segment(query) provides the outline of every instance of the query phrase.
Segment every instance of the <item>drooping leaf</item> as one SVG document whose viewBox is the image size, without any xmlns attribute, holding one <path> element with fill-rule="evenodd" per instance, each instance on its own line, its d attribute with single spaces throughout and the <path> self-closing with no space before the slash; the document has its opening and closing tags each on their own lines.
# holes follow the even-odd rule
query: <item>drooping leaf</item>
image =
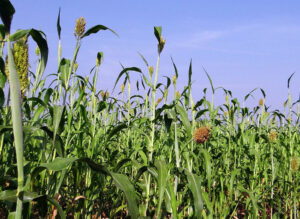
<svg viewBox="0 0 300 219">
<path fill-rule="evenodd" d="M 55 160 L 49 163 L 43 163 L 39 166 L 47 168 L 48 170 L 55 171 L 60 171 L 66 169 L 70 165 L 77 160 L 79 159 L 75 157 L 64 158 L 60 157 L 58 157 L 54 159 Z"/>
<path fill-rule="evenodd" d="M 132 71 L 140 73 L 142 73 L 141 69 L 140 69 L 136 67 L 130 67 L 128 68 L 124 68 L 119 74 L 115 82 L 113 89 L 114 90 L 120 78 L 121 78 L 123 74 L 128 74 L 128 71 Z"/>
<path fill-rule="evenodd" d="M 112 129 L 109 131 L 108 136 L 108 140 L 109 140 L 115 135 L 122 130 L 122 129 L 127 128 L 127 123 L 120 123 L 120 124 L 116 126 Z"/>
<path fill-rule="evenodd" d="M 81 39 L 92 34 L 94 34 L 101 30 L 109 30 L 117 36 L 119 35 L 116 32 L 109 28 L 105 26 L 101 25 L 96 25 L 92 27 L 85 32 L 81 37 Z"/>
<path fill-rule="evenodd" d="M 201 181 L 200 177 L 195 174 L 192 173 L 187 170 L 185 170 L 185 173 L 187 177 L 188 181 L 188 185 L 190 189 L 192 192 L 194 203 L 194 218 L 202 218 L 203 203 L 202 196 Z"/>
<path fill-rule="evenodd" d="M 129 180 L 126 175 L 111 172 L 110 174 L 113 179 L 114 182 L 117 187 L 124 192 L 127 201 L 129 216 L 130 214 L 131 218 L 138 218 L 139 212 L 136 200 L 136 196 L 135 191 L 133 186 Z"/>
<path fill-rule="evenodd" d="M 0 16 L 4 25 L 5 29 L 5 32 L 9 33 L 10 31 L 11 24 L 15 10 L 13 6 L 9 0 L 1 0 L 0 3 Z"/>
<path fill-rule="evenodd" d="M 37 44 L 39 48 L 41 54 L 40 69 L 39 67 L 40 71 L 39 74 L 41 75 L 43 74 L 47 64 L 48 58 L 48 45 L 46 39 L 42 36 L 45 35 L 42 31 L 37 31 L 39 30 L 32 29 L 30 32 L 30 34 L 33 39 Z"/>
<path fill-rule="evenodd" d="M 18 201 L 17 200 L 17 190 L 6 190 L 0 193 L 0 200 L 14 202 Z M 33 200 L 42 196 L 43 195 L 37 195 L 39 194 L 32 192 L 28 192 L 26 191 L 21 193 L 23 193 L 23 200 L 24 202 L 28 202 Z"/>
<path fill-rule="evenodd" d="M 24 30 L 18 30 L 14 33 L 10 35 L 10 38 L 11 42 L 16 41 L 24 37 L 25 36 L 29 35 L 32 30 L 33 29 L 28 29 Z"/>
</svg>

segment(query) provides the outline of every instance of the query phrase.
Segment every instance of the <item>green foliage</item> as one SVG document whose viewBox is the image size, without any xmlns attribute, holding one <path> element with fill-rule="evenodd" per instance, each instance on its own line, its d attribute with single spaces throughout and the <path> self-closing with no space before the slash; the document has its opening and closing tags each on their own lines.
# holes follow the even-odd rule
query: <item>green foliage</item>
<svg viewBox="0 0 300 219">
<path fill-rule="evenodd" d="M 155 70 L 148 62 L 144 56 L 140 55 L 147 68 L 131 67 L 120 67 L 112 92 L 123 77 L 123 90 L 118 94 L 101 90 L 97 84 L 100 63 L 104 61 L 102 51 L 95 54 L 98 63 L 88 72 L 92 75 L 85 78 L 76 72 L 76 60 L 82 39 L 101 30 L 112 30 L 102 25 L 96 25 L 84 32 L 77 40 L 73 58 L 59 58 L 58 73 L 43 76 L 48 57 L 48 49 L 45 34 L 34 29 L 20 30 L 11 35 L 3 34 L 4 27 L 9 30 L 14 9 L 8 0 L 0 0 L 0 12 L 4 25 L 0 25 L 1 36 L 7 38 L 3 43 L 17 40 L 29 35 L 36 41 L 41 53 L 37 58 L 36 72 L 31 68 L 33 74 L 22 103 L 18 86 L 10 91 L 11 101 L 6 90 L 8 83 L 4 74 L 5 65 L 3 55 L 0 59 L 0 210 L 5 217 L 12 218 L 21 214 L 17 211 L 15 202 L 21 199 L 23 206 L 23 218 L 42 217 L 51 217 L 58 213 L 61 218 L 71 217 L 146 218 L 203 218 L 273 218 L 298 217 L 300 205 L 300 188 L 299 159 L 300 155 L 299 114 L 294 108 L 299 105 L 299 100 L 294 101 L 290 95 L 285 103 L 289 103 L 288 112 L 271 111 L 266 104 L 250 108 L 244 105 L 246 101 L 258 88 L 252 89 L 241 102 L 233 97 L 231 91 L 219 87 L 215 88 L 212 79 L 204 69 L 214 96 L 217 91 L 223 90 L 226 96 L 225 103 L 215 107 L 213 96 L 211 101 L 207 100 L 206 87 L 203 91 L 205 95 L 194 104 L 192 97 L 192 60 L 188 70 L 188 84 L 182 92 L 176 92 L 176 82 L 180 74 L 172 58 L 170 66 L 173 71 L 173 90 L 171 84 L 171 75 L 166 77 L 166 83 L 157 82 L 160 56 L 166 41 L 162 38 L 162 27 L 154 27 L 154 36 L 158 41 L 158 56 Z M 199 145 L 193 139 L 195 130 L 201 127 L 208 127 L 209 133 Z M 17 71 L 14 67 L 12 54 L 9 48 L 9 66 L 14 77 L 9 86 L 19 85 Z M 59 11 L 56 28 L 60 39 L 61 28 Z M 139 93 L 131 96 L 131 86 L 135 85 Z M 170 100 L 163 94 L 174 91 L 174 97 Z M 131 73 L 137 73 L 137 81 L 132 81 Z M 264 99 L 267 95 L 263 89 L 259 89 Z M 288 79 L 288 90 L 292 79 L 293 73 Z M 15 120 L 20 129 L 15 133 Z M 24 144 L 24 154 L 21 149 L 20 142 Z M 162 103 L 156 100 L 162 94 Z M 18 170 L 23 170 L 23 178 Z"/>
</svg>

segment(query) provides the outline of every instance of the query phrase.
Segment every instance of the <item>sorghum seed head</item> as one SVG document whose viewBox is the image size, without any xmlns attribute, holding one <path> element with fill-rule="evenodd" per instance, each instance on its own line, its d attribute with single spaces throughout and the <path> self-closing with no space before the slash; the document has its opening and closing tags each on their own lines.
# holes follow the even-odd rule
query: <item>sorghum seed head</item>
<svg viewBox="0 0 300 219">
<path fill-rule="evenodd" d="M 105 92 L 103 91 L 102 91 L 101 90 L 100 95 L 102 98 L 102 100 L 105 96 Z"/>
<path fill-rule="evenodd" d="M 168 89 L 166 87 L 164 93 L 164 98 L 166 99 L 168 95 Z"/>
<path fill-rule="evenodd" d="M 26 36 L 16 41 L 13 45 L 13 54 L 14 60 L 18 74 L 20 82 L 20 86 L 22 98 L 24 98 L 28 85 L 29 81 L 28 76 L 29 62 L 28 51 L 27 36 Z M 8 56 L 7 58 L 6 56 L 6 63 L 5 74 L 9 80 Z"/>
<path fill-rule="evenodd" d="M 83 34 L 85 32 L 85 28 L 86 22 L 83 17 L 81 17 L 76 20 L 75 31 L 74 33 L 75 37 L 80 38 Z"/>
<path fill-rule="evenodd" d="M 149 66 L 148 69 L 150 77 L 152 77 L 154 70 L 153 66 Z"/>
<path fill-rule="evenodd" d="M 277 133 L 275 130 L 271 130 L 269 134 L 269 139 L 271 142 L 275 142 L 276 141 Z"/>
<path fill-rule="evenodd" d="M 199 143 L 203 143 L 206 142 L 210 135 L 210 128 L 206 126 L 203 126 L 199 128 L 194 131 L 193 138 L 195 142 L 199 144 Z"/>
<path fill-rule="evenodd" d="M 263 106 L 264 102 L 264 99 L 262 97 L 259 101 L 259 106 Z"/>
<path fill-rule="evenodd" d="M 40 50 L 38 46 L 37 45 L 35 52 L 35 53 L 38 57 L 40 54 Z"/>
<path fill-rule="evenodd" d="M 176 91 L 176 98 L 180 98 L 180 92 L 178 91 Z"/>
<path fill-rule="evenodd" d="M 158 49 L 159 55 L 161 53 L 164 47 L 166 41 L 161 35 L 160 37 L 160 41 L 158 45 Z"/>
<path fill-rule="evenodd" d="M 177 80 L 177 76 L 175 75 L 173 75 L 172 78 L 173 85 L 176 85 Z"/>
<path fill-rule="evenodd" d="M 155 104 L 156 107 L 162 100 L 161 96 L 160 98 L 158 98 Z"/>
<path fill-rule="evenodd" d="M 125 85 L 123 84 L 121 84 L 121 92 L 124 93 L 125 87 Z"/>
<path fill-rule="evenodd" d="M 74 63 L 74 71 L 76 72 L 78 68 L 79 64 L 77 63 L 78 62 Z"/>
<path fill-rule="evenodd" d="M 290 169 L 295 172 L 299 169 L 299 163 L 298 156 L 297 158 L 296 156 L 292 158 L 290 164 Z"/>
<path fill-rule="evenodd" d="M 227 94 L 225 97 L 226 104 L 229 105 L 229 96 Z"/>
</svg>

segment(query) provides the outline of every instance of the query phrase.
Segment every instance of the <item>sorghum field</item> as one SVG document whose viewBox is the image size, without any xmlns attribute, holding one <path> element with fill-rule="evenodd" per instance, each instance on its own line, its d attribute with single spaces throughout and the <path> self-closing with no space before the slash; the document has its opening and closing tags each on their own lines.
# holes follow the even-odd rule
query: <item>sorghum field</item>
<svg viewBox="0 0 300 219">
<path fill-rule="evenodd" d="M 300 181 L 299 166 L 300 146 L 299 123 L 299 101 L 290 96 L 289 87 L 293 74 L 287 80 L 287 99 L 284 113 L 278 110 L 270 111 L 265 102 L 265 93 L 263 89 L 254 89 L 241 100 L 235 98 L 230 90 L 223 88 L 215 88 L 209 74 L 204 71 L 212 87 L 204 88 L 201 100 L 192 99 L 192 62 L 188 71 L 188 83 L 183 91 L 178 91 L 176 85 L 179 74 L 172 59 L 170 69 L 174 73 L 164 81 L 158 81 L 160 58 L 166 42 L 162 34 L 161 27 L 154 27 L 154 36 L 157 40 L 157 62 L 152 64 L 140 55 L 146 66 L 140 67 L 121 67 L 113 88 L 107 92 L 96 86 L 103 56 L 101 52 L 95 55 L 95 65 L 87 78 L 77 73 L 78 64 L 76 60 L 82 41 L 87 41 L 88 36 L 105 30 L 116 36 L 114 31 L 100 24 L 87 29 L 84 17 L 76 20 L 75 35 L 77 41 L 73 57 L 61 58 L 60 15 L 57 20 L 58 42 L 58 60 L 57 73 L 50 75 L 44 73 L 48 55 L 48 48 L 45 33 L 35 29 L 19 30 L 14 33 L 9 33 L 15 10 L 8 0 L 0 0 L 0 13 L 2 21 L 0 25 L 0 201 L 0 218 L 183 218 L 299 218 L 300 201 Z M 29 66 L 27 38 L 31 38 L 37 43 L 36 54 L 37 66 Z M 214 104 L 214 92 L 224 92 L 224 104 L 218 106 Z M 253 108 L 247 107 L 247 99 L 255 94 L 262 97 Z M 212 97 L 207 97 L 206 90 L 212 91 Z M 130 93 L 134 86 L 138 93 Z"/>
</svg>

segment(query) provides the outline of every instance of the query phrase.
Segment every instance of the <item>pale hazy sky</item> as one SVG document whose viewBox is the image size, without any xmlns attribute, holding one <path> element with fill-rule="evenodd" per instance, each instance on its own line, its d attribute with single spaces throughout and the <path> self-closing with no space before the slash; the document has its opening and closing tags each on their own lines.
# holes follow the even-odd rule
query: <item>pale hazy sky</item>
<svg viewBox="0 0 300 219">
<path fill-rule="evenodd" d="M 96 1 L 62 0 L 12 0 L 16 10 L 12 26 L 13 30 L 32 28 L 43 30 L 47 36 L 49 49 L 49 59 L 46 74 L 57 72 L 57 49 L 58 39 L 56 29 L 56 23 L 59 7 L 61 7 L 62 49 L 62 56 L 71 59 L 75 45 L 75 39 L 73 34 L 75 22 L 78 17 L 83 16 L 86 20 L 88 28 L 98 24 L 104 25 L 114 30 L 119 34 L 119 38 L 107 31 L 85 38 L 82 43 L 78 58 L 79 65 L 78 73 L 86 77 L 94 65 L 97 52 L 104 51 L 104 62 L 100 70 L 99 89 L 111 91 L 118 74 L 121 70 L 120 62 L 126 67 L 135 66 L 141 68 L 146 72 L 146 67 L 136 51 L 141 52 L 151 65 L 155 65 L 157 55 L 156 40 L 153 33 L 153 26 L 162 26 L 162 34 L 166 39 L 166 45 L 161 57 L 160 78 L 164 82 L 163 75 L 172 76 L 174 72 L 170 57 L 172 56 L 179 70 L 179 90 L 186 86 L 189 61 L 193 59 L 193 95 L 196 99 L 200 99 L 204 88 L 210 86 L 202 68 L 204 67 L 212 77 L 215 87 L 221 86 L 232 91 L 234 96 L 241 100 L 248 92 L 257 87 L 263 88 L 267 95 L 266 104 L 271 105 L 272 109 L 281 108 L 287 97 L 287 79 L 292 73 L 296 72 L 291 82 L 291 90 L 293 101 L 299 100 L 300 85 L 300 1 L 253 0 L 249 1 L 227 0 L 221 1 L 209 1 L 191 0 L 187 1 L 171 0 L 100 0 Z M 258 90 L 254 95 L 256 100 L 249 100 L 248 105 L 256 104 L 262 95 Z M 216 100 L 220 103 L 224 103 L 224 95 L 219 89 Z M 36 46 L 31 43 L 32 51 Z M 34 62 L 34 54 L 30 59 Z"/>
</svg>

